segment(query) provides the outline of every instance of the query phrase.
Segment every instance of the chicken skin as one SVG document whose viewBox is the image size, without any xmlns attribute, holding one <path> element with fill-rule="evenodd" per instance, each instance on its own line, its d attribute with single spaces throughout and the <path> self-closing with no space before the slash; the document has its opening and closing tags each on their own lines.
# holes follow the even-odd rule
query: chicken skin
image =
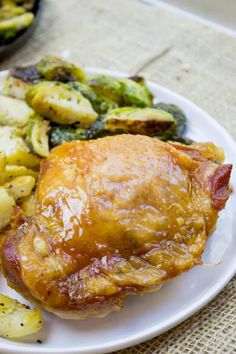
<svg viewBox="0 0 236 354">
<path fill-rule="evenodd" d="M 3 272 L 9 285 L 29 299 L 41 304 L 47 309 L 64 318 L 83 318 L 95 316 L 103 316 L 110 312 L 121 308 L 126 297 L 131 294 L 142 293 L 157 289 L 163 282 L 174 277 L 196 265 L 201 263 L 200 259 L 207 239 L 215 227 L 219 211 L 224 208 L 229 195 L 228 185 L 232 165 L 222 164 L 223 158 L 222 151 L 211 144 L 194 144 L 188 147 L 177 143 L 165 143 L 150 137 L 135 135 L 120 135 L 87 141 L 75 141 L 63 144 L 52 151 L 49 157 L 43 161 L 37 188 L 35 207 L 30 216 L 26 216 L 20 208 L 16 208 L 10 228 L 5 233 L 1 254 Z"/>
</svg>

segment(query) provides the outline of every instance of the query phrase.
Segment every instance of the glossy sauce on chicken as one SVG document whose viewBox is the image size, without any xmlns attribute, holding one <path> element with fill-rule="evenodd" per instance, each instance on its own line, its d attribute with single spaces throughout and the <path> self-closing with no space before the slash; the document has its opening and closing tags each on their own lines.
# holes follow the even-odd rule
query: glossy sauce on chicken
<svg viewBox="0 0 236 354">
<path fill-rule="evenodd" d="M 25 217 L 20 210 L 16 210 L 15 219 L 3 245 L 2 260 L 4 272 L 11 285 L 28 297 L 32 297 L 50 310 L 64 317 L 82 317 L 103 315 L 122 306 L 123 300 L 128 294 L 141 293 L 153 290 L 166 280 L 172 278 L 198 264 L 207 239 L 215 227 L 218 211 L 224 207 L 229 193 L 228 184 L 232 165 L 222 165 L 222 153 L 212 144 L 196 144 L 189 147 L 173 143 L 169 144 L 144 136 L 120 135 L 86 142 L 77 141 L 66 143 L 54 149 L 48 158 L 42 164 L 36 196 L 36 206 L 30 217 Z"/>
</svg>

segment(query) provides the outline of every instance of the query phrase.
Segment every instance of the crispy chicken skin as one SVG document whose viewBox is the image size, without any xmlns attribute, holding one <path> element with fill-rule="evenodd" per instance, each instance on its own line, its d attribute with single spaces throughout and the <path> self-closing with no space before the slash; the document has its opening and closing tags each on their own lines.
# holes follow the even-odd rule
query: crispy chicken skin
<svg viewBox="0 0 236 354">
<path fill-rule="evenodd" d="M 3 271 L 10 285 L 26 297 L 40 303 L 49 310 L 64 318 L 84 318 L 94 316 L 102 316 L 121 307 L 128 294 L 142 293 L 156 289 L 165 281 L 174 277 L 198 264 L 207 239 L 214 229 L 219 211 L 224 207 L 229 195 L 228 184 L 232 165 L 222 165 L 223 153 L 212 144 L 196 144 L 188 147 L 175 143 L 166 143 L 144 136 L 120 135 L 89 141 L 75 141 L 56 147 L 42 164 L 36 195 L 36 205 L 31 216 L 26 217 L 20 209 L 16 209 L 10 229 L 6 232 L 1 254 Z"/>
</svg>

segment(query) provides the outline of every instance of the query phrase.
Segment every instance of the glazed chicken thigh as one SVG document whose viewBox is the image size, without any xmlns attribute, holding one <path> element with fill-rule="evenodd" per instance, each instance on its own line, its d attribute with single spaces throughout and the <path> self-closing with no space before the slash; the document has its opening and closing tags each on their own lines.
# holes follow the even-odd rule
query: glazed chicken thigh
<svg viewBox="0 0 236 354">
<path fill-rule="evenodd" d="M 153 138 L 136 135 L 120 135 L 88 141 L 75 141 L 63 144 L 52 151 L 49 157 L 43 161 L 37 188 L 35 208 L 30 215 L 25 215 L 20 208 L 16 208 L 10 228 L 5 233 L 1 254 L 3 271 L 10 285 L 27 298 L 43 305 L 46 309 L 66 318 L 84 318 L 92 316 L 102 316 L 114 310 L 121 308 L 127 295 L 151 291 L 156 289 L 165 281 L 174 277 L 196 265 L 201 263 L 200 259 L 208 236 L 212 233 L 216 224 L 218 213 L 224 206 L 229 194 L 228 184 L 232 165 L 222 165 L 222 152 L 212 144 L 194 144 L 190 146 L 184 146 L 177 143 L 165 143 Z"/>
</svg>

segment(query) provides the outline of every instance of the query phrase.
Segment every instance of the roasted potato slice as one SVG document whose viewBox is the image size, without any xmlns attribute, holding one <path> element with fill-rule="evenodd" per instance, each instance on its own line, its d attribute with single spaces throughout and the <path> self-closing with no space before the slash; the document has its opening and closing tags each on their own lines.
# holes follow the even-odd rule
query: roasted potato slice
<svg viewBox="0 0 236 354">
<path fill-rule="evenodd" d="M 159 136 L 165 132 L 169 127 L 175 124 L 175 121 L 171 114 L 158 109 L 150 108 L 145 108 L 123 107 L 111 111 L 106 115 L 104 120 L 101 125 L 102 129 L 104 129 L 108 134 L 127 133 L 136 134 L 140 134 L 152 136 Z"/>
<path fill-rule="evenodd" d="M 17 98 L 8 97 L 4 95 L 0 95 L 0 125 L 2 125 L 21 127 L 25 126 L 30 118 L 34 115 L 34 111 L 22 100 L 16 99 Z"/>
<path fill-rule="evenodd" d="M 15 201 L 14 199 L 8 192 L 5 188 L 1 186 L 0 189 L 0 230 L 9 224 L 13 210 L 14 204 L 15 206 Z"/>
<path fill-rule="evenodd" d="M 40 74 L 47 80 L 52 81 L 58 81 L 65 82 L 78 80 L 79 81 L 84 81 L 85 79 L 85 74 L 83 70 L 79 67 L 59 57 L 51 55 L 48 55 L 41 59 L 37 65 L 37 69 Z"/>
<path fill-rule="evenodd" d="M 4 183 L 5 179 L 5 171 L 6 161 L 6 157 L 4 152 L 0 151 L 0 185 Z"/>
<path fill-rule="evenodd" d="M 19 99 L 24 100 L 25 98 L 26 93 L 32 85 L 32 83 L 24 81 L 21 79 L 9 75 L 5 77 L 3 83 L 3 92 L 5 95 L 13 97 Z"/>
<path fill-rule="evenodd" d="M 22 304 L 16 300 L 14 300 L 7 296 L 0 294 L 0 336 L 11 338 L 17 338 L 32 334 L 39 331 L 42 327 L 43 323 L 43 318 L 41 313 L 39 309 L 31 309 L 27 306 Z"/>
<path fill-rule="evenodd" d="M 24 166 L 12 165 L 5 165 L 4 176 L 4 181 L 7 182 L 8 182 L 13 179 L 20 176 L 32 176 L 35 178 L 37 178 L 38 174 L 39 173 L 35 171 Z"/>
<path fill-rule="evenodd" d="M 85 128 L 89 127 L 97 119 L 97 113 L 93 109 L 91 103 L 78 92 L 74 89 L 69 87 L 65 84 L 57 82 L 44 81 L 35 85 L 31 88 L 29 90 L 26 95 L 26 102 L 39 114 L 58 124 L 69 124 L 78 123 Z"/>
<path fill-rule="evenodd" d="M 34 193 L 31 193 L 29 196 L 21 198 L 18 202 L 17 204 L 19 205 L 25 216 L 32 216 L 34 213 L 35 212 L 36 198 Z"/>
<path fill-rule="evenodd" d="M 6 156 L 6 163 L 12 165 L 22 165 L 31 168 L 37 167 L 40 162 L 40 158 L 30 153 L 29 148 L 24 140 L 22 136 L 22 131 L 14 127 L 3 126 L 5 127 L 0 127 L 0 151 L 4 152 Z"/>
<path fill-rule="evenodd" d="M 19 176 L 8 182 L 3 185 L 5 186 L 3 186 L 14 199 L 15 200 L 17 200 L 21 198 L 26 197 L 30 195 L 35 185 L 35 178 L 32 176 Z"/>
</svg>

